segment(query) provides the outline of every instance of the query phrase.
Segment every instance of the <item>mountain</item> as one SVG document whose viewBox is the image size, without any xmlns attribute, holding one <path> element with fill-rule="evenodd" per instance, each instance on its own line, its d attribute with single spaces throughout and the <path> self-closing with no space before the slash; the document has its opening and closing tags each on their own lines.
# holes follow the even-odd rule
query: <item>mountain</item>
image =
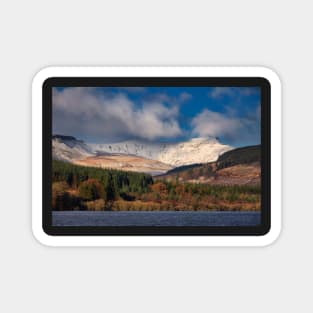
<svg viewBox="0 0 313 313">
<path fill-rule="evenodd" d="M 177 167 L 168 171 L 167 173 L 157 176 L 156 179 L 171 181 L 175 181 L 197 183 L 205 183 L 217 185 L 256 185 L 260 184 L 261 178 L 261 167 L 260 163 L 261 159 L 261 149 L 259 145 L 257 146 L 252 146 L 239 148 L 226 152 L 220 156 L 217 161 L 204 164 L 194 164 L 185 166 Z"/>
<path fill-rule="evenodd" d="M 64 161 L 68 162 L 72 162 L 75 160 L 79 160 L 93 155 L 93 152 L 87 144 L 80 140 L 78 140 L 74 137 L 70 136 L 57 135 L 53 135 L 52 140 L 52 156 L 54 160 Z"/>
<path fill-rule="evenodd" d="M 108 153 L 114 153 L 139 156 L 144 158 L 156 160 L 174 167 L 196 163 L 205 163 L 217 160 L 218 157 L 225 152 L 234 149 L 230 146 L 222 144 L 215 138 L 194 138 L 188 141 L 176 143 L 152 143 L 147 141 L 139 140 L 126 141 L 118 143 L 106 144 L 88 144 L 95 154 Z"/>
<path fill-rule="evenodd" d="M 94 144 L 86 143 L 71 136 L 54 135 L 52 139 L 53 159 L 84 165 L 115 168 L 147 172 L 154 174 L 164 173 L 175 167 L 199 163 L 206 163 L 216 161 L 219 156 L 225 152 L 233 149 L 232 147 L 221 143 L 215 138 L 194 138 L 188 141 L 176 143 L 158 143 L 141 140 L 133 140 L 116 143 Z"/>
</svg>

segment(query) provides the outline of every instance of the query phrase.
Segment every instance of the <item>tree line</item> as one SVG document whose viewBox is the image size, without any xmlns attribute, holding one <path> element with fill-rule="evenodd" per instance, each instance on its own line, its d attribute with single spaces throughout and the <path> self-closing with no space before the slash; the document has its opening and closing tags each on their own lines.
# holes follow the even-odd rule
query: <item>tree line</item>
<svg viewBox="0 0 313 313">
<path fill-rule="evenodd" d="M 52 165 L 52 208 L 58 210 L 64 210 L 76 208 L 79 209 L 88 209 L 86 206 L 88 201 L 93 201 L 101 199 L 107 203 L 120 198 L 130 199 L 129 193 L 143 193 L 148 191 L 148 188 L 153 182 L 151 175 L 139 173 L 90 167 L 80 166 L 60 161 L 53 160 Z"/>
<path fill-rule="evenodd" d="M 53 160 L 52 167 L 52 182 L 65 181 L 71 188 L 78 188 L 82 182 L 86 181 L 89 179 L 95 179 L 99 181 L 107 192 L 108 192 L 113 200 L 116 193 L 127 192 L 146 192 L 149 185 L 153 183 L 151 175 L 143 173 L 130 172 L 110 169 L 106 169 L 91 167 L 80 166 L 60 161 Z"/>
<path fill-rule="evenodd" d="M 155 180 L 148 174 L 90 167 L 80 166 L 58 161 L 53 161 L 52 168 L 52 210 L 59 210 L 173 210 L 259 210 L 260 206 L 260 186 L 252 186 L 235 185 L 231 186 L 215 185 L 192 183 L 182 183 L 178 181 Z"/>
</svg>

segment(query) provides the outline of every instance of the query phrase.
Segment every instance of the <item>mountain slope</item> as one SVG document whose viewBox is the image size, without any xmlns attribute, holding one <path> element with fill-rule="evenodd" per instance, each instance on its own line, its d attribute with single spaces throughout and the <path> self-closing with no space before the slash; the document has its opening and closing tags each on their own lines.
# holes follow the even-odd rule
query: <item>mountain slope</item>
<svg viewBox="0 0 313 313">
<path fill-rule="evenodd" d="M 71 136 L 55 135 L 52 138 L 52 156 L 54 160 L 69 162 L 73 162 L 75 160 L 79 160 L 93 155 L 92 151 L 88 145 L 82 141 L 78 140 L 74 137 Z"/>
<path fill-rule="evenodd" d="M 83 159 L 79 160 L 75 160 L 73 163 L 77 165 L 90 166 L 95 167 L 115 169 L 127 171 L 137 172 L 148 173 L 152 175 L 158 175 L 166 172 L 172 168 L 170 165 L 154 160 L 136 156 L 131 155 L 119 154 L 109 154 L 105 155 L 93 156 Z"/>
<path fill-rule="evenodd" d="M 247 164 L 255 162 L 260 162 L 261 158 L 261 150 L 260 145 L 255 145 L 257 146 L 249 146 L 247 147 L 237 148 L 231 151 L 226 152 L 219 157 L 217 161 L 217 165 L 218 169 L 220 169 L 231 166 L 239 164 Z"/>
<path fill-rule="evenodd" d="M 245 147 L 232 150 L 221 155 L 216 162 L 212 162 L 205 164 L 196 164 L 178 167 L 169 171 L 165 174 L 157 176 L 157 179 L 164 179 L 168 181 L 174 181 L 199 183 L 203 183 L 225 185 L 255 185 L 260 184 L 261 177 L 260 156 L 260 146 L 253 146 L 249 147 Z"/>
</svg>

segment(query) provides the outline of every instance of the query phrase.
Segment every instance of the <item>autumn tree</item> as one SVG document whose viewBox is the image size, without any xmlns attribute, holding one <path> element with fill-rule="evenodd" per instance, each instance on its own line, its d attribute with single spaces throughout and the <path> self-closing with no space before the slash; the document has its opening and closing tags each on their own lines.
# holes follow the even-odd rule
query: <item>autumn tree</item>
<svg viewBox="0 0 313 313">
<path fill-rule="evenodd" d="M 96 179 L 88 179 L 80 184 L 79 189 L 79 196 L 85 200 L 90 200 L 88 201 L 94 200 L 105 197 L 105 191 L 102 184 Z"/>
<path fill-rule="evenodd" d="M 155 184 L 151 185 L 151 190 L 154 192 L 158 193 L 163 196 L 168 194 L 168 192 L 166 184 L 162 182 L 156 182 Z"/>
<path fill-rule="evenodd" d="M 80 199 L 75 196 L 70 194 L 68 191 L 69 187 L 67 183 L 64 181 L 60 181 L 62 182 L 54 182 L 52 185 L 52 209 L 55 210 L 72 210 L 80 206 Z"/>
</svg>

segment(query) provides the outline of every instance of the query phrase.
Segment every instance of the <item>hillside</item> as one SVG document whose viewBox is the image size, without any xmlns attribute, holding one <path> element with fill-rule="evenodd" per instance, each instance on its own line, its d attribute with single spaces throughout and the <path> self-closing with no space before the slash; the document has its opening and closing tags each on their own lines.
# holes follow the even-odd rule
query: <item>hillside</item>
<svg viewBox="0 0 313 313">
<path fill-rule="evenodd" d="M 257 162 L 260 162 L 261 158 L 261 150 L 260 145 L 255 145 L 257 146 L 251 146 L 234 149 L 232 151 L 228 151 L 221 155 L 219 157 L 216 163 L 217 163 L 217 168 L 220 169 L 232 166 L 239 164 L 249 164 Z"/>
<path fill-rule="evenodd" d="M 260 162 L 260 146 L 252 146 L 235 149 L 225 153 L 219 157 L 217 161 L 204 164 L 196 164 L 187 166 L 179 167 L 169 171 L 165 174 L 155 177 L 160 180 L 185 182 L 194 183 L 204 183 L 218 185 L 256 185 L 260 184 L 261 173 Z"/>
<path fill-rule="evenodd" d="M 52 155 L 54 160 L 69 162 L 73 162 L 75 160 L 81 160 L 93 155 L 93 153 L 89 146 L 81 140 L 77 140 L 75 137 L 69 136 L 57 135 L 52 136 Z"/>
<path fill-rule="evenodd" d="M 86 166 L 115 169 L 126 171 L 139 172 L 144 173 L 148 173 L 152 175 L 157 175 L 166 172 L 172 168 L 172 166 L 158 161 L 136 156 L 132 155 L 118 154 L 108 154 L 104 155 L 91 156 L 80 160 L 73 161 L 74 164 Z"/>
</svg>

